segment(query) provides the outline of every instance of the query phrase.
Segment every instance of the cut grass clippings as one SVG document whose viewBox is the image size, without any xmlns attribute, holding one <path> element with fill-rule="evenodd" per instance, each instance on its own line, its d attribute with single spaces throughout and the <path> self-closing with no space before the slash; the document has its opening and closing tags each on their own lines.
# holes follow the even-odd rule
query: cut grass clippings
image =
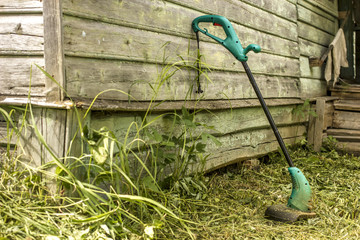
<svg viewBox="0 0 360 240">
<path fill-rule="evenodd" d="M 280 154 L 271 154 L 271 157 L 262 159 L 260 166 L 254 169 L 234 167 L 230 167 L 208 174 L 204 177 L 208 190 L 201 192 L 200 200 L 190 197 L 182 196 L 176 191 L 165 191 L 166 197 L 154 195 L 153 199 L 165 205 L 181 218 L 195 223 L 186 223 L 196 239 L 358 239 L 360 234 L 360 224 L 359 220 L 360 208 L 359 204 L 360 188 L 360 158 L 349 155 L 340 155 L 334 150 L 315 153 L 309 150 L 304 146 L 299 146 L 292 149 L 291 154 L 294 160 L 295 165 L 302 170 L 312 186 L 314 210 L 317 214 L 316 218 L 300 221 L 292 224 L 277 222 L 264 218 L 264 213 L 267 207 L 274 204 L 285 204 L 290 194 L 292 185 L 285 161 Z M 45 239 L 50 236 L 57 236 L 61 239 L 150 239 L 150 235 L 138 236 L 129 233 L 122 236 L 111 236 L 106 225 L 103 225 L 101 219 L 95 224 L 80 223 L 76 220 L 90 218 L 84 207 L 83 200 L 77 201 L 67 200 L 68 205 L 60 204 L 64 197 L 58 196 L 50 197 L 41 193 L 41 184 L 34 182 L 34 178 L 23 178 L 29 174 L 23 175 L 17 170 L 11 173 L 10 167 L 3 164 L 1 175 L 2 183 L 0 187 L 0 239 Z M 184 229 L 183 225 L 171 218 L 167 218 L 163 223 L 156 225 L 154 221 L 150 230 L 155 231 L 154 239 L 189 239 L 188 230 Z M 37 195 L 32 195 L 33 188 L 37 188 Z M 17 184 L 16 188 L 6 183 Z"/>
</svg>

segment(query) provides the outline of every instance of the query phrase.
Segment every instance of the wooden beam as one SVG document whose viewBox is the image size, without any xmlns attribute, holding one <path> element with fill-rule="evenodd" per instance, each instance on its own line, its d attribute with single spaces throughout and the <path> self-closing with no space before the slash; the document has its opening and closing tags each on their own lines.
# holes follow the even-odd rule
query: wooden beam
<svg viewBox="0 0 360 240">
<path fill-rule="evenodd" d="M 62 1 L 44 0 L 43 5 L 44 27 L 45 30 L 44 35 L 44 44 L 45 66 L 46 71 L 58 82 L 58 84 L 54 83 L 51 79 L 47 78 L 46 81 L 46 85 L 47 99 L 50 101 L 60 101 L 64 99 L 64 95 L 62 89 L 60 88 L 65 86 L 65 74 L 64 65 L 63 42 L 62 15 L 62 10 L 61 5 Z M 61 87 L 57 86 L 60 85 Z"/>
<path fill-rule="evenodd" d="M 314 150 L 318 152 L 320 151 L 322 144 L 323 136 L 323 132 L 325 116 L 325 111 L 326 99 L 324 98 L 318 98 L 316 102 L 316 111 L 317 117 L 315 122 L 314 137 Z"/>
</svg>

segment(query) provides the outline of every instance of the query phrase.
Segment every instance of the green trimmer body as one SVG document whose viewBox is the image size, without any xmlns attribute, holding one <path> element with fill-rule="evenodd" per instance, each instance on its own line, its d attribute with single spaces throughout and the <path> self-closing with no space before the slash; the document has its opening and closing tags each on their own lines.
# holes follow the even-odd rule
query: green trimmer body
<svg viewBox="0 0 360 240">
<path fill-rule="evenodd" d="M 246 62 L 249 57 L 245 55 L 250 51 L 257 53 L 261 51 L 261 47 L 255 44 L 251 44 L 245 48 L 243 48 L 229 20 L 222 16 L 214 15 L 204 15 L 194 19 L 192 23 L 192 27 L 195 33 L 200 32 L 212 38 L 218 42 L 231 52 L 233 56 L 241 62 L 252 86 L 258 98 L 271 127 L 289 165 L 288 169 L 292 180 L 292 192 L 287 205 L 275 205 L 271 206 L 266 210 L 265 215 L 270 218 L 281 221 L 295 221 L 302 218 L 314 217 L 315 213 L 311 212 L 312 208 L 311 191 L 308 181 L 300 170 L 295 167 L 279 132 L 261 93 L 251 72 L 251 71 Z M 202 22 L 210 22 L 217 26 L 221 26 L 226 34 L 226 38 L 222 39 L 210 34 L 206 28 L 202 29 L 198 25 Z"/>
</svg>

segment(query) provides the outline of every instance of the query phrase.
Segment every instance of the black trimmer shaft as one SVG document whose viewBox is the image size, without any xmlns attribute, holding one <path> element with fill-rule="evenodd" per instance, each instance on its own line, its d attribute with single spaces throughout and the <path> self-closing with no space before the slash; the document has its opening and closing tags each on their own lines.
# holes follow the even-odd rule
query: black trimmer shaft
<svg viewBox="0 0 360 240">
<path fill-rule="evenodd" d="M 248 68 L 247 62 L 243 61 L 241 62 L 244 68 L 252 86 L 258 98 L 267 118 L 274 133 L 279 144 L 290 167 L 294 167 L 294 165 L 285 145 L 281 136 L 277 128 L 270 112 L 258 87 L 249 67 Z"/>
</svg>

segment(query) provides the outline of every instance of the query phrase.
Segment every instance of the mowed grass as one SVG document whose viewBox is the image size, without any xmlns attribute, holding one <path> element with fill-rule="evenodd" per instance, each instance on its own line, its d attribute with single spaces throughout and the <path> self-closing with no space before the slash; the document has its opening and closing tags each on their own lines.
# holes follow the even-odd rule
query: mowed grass
<svg viewBox="0 0 360 240">
<path fill-rule="evenodd" d="M 20 171 L 8 159 L 2 162 L 0 193 L 0 239 L 165 239 L 328 239 L 359 239 L 360 231 L 359 215 L 360 211 L 359 201 L 360 185 L 360 158 L 347 154 L 341 155 L 334 150 L 325 149 L 320 153 L 314 153 L 303 145 L 292 148 L 291 152 L 295 165 L 302 170 L 312 186 L 314 210 L 317 214 L 316 218 L 291 223 L 283 223 L 265 219 L 264 214 L 267 207 L 273 204 L 285 203 L 290 194 L 292 185 L 285 161 L 280 154 L 276 153 L 262 159 L 259 166 L 252 169 L 239 166 L 232 166 L 201 176 L 191 177 L 191 183 L 204 182 L 208 190 L 199 187 L 197 194 L 191 195 L 175 190 L 166 190 L 162 193 L 148 193 L 152 198 L 165 206 L 184 221 L 180 222 L 163 214 L 163 218 L 155 217 L 157 211 L 146 211 L 148 222 L 144 224 L 144 232 L 135 233 L 124 223 L 124 235 L 112 235 L 106 221 L 107 216 L 97 217 L 94 222 L 86 209 L 85 199 L 72 199 L 63 195 L 48 196 L 46 186 L 27 170 Z M 150 230 L 155 234 L 145 234 L 145 229 Z M 116 209 L 109 214 L 120 214 Z M 185 222 L 188 229 L 184 227 Z"/>
</svg>

